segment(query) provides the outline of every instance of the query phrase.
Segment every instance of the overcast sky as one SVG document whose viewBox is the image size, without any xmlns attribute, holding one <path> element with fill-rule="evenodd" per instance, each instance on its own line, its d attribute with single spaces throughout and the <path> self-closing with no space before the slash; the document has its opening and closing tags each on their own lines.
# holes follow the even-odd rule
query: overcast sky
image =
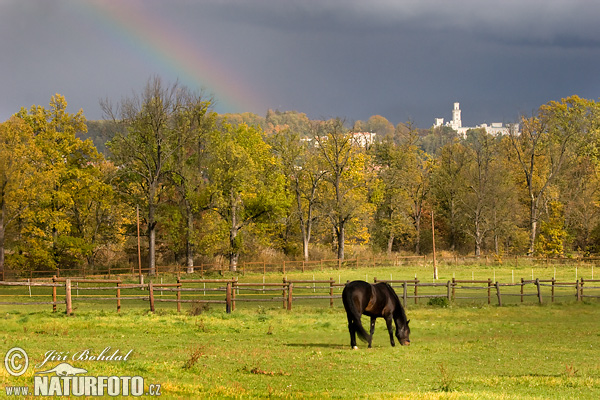
<svg viewBox="0 0 600 400">
<path fill-rule="evenodd" d="M 66 96 L 71 113 L 81 109 L 89 120 L 103 118 L 98 100 L 107 98 L 115 102 L 141 89 L 148 78 L 154 75 L 214 94 L 219 112 L 253 112 L 264 116 L 268 108 L 306 112 L 311 118 L 342 117 L 352 121 L 380 114 L 395 124 L 412 120 L 421 128 L 429 128 L 436 116 L 450 120 L 453 101 L 461 102 L 463 125 L 496 122 L 514 122 L 520 114 L 531 115 L 541 104 L 575 94 L 597 101 L 600 91 L 600 2 L 595 0 L 173 0 L 117 0 L 111 1 L 65 0 L 0 0 L 0 121 L 4 121 L 23 106 L 47 105 L 55 92 Z"/>
</svg>

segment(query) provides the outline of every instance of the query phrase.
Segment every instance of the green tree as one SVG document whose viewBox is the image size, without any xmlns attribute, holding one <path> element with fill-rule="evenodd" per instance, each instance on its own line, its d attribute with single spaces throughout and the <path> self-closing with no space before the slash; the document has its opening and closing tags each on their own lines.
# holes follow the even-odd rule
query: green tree
<svg viewBox="0 0 600 400">
<path fill-rule="evenodd" d="M 337 119 L 319 125 L 318 133 L 313 137 L 327 172 L 325 176 L 329 195 L 324 201 L 324 206 L 333 228 L 339 261 L 344 259 L 347 227 L 356 222 L 360 217 L 364 220 L 372 213 L 372 206 L 368 201 L 368 187 L 372 175 L 368 167 L 368 157 L 364 149 L 357 144 L 352 134 L 348 133 L 341 120 Z"/>
<path fill-rule="evenodd" d="M 148 266 L 149 274 L 154 275 L 156 271 L 156 246 L 157 210 L 161 201 L 160 196 L 174 174 L 175 161 L 182 150 L 186 148 L 197 133 L 191 126 L 198 104 L 195 100 L 197 96 L 193 95 L 188 89 L 177 84 L 165 85 L 160 78 L 154 77 L 148 80 L 142 92 L 124 100 L 115 108 L 107 101 L 102 102 L 103 111 L 113 122 L 114 137 L 108 144 L 112 159 L 118 168 L 122 185 L 121 189 L 132 207 L 139 203 L 146 208 L 146 219 L 149 248 Z"/>
<path fill-rule="evenodd" d="M 406 174 L 408 167 L 405 152 L 410 145 L 406 143 L 402 146 L 397 145 L 389 135 L 381 142 L 373 146 L 374 161 L 377 166 L 380 185 L 377 204 L 376 221 L 376 228 L 387 238 L 385 247 L 388 254 L 392 253 L 394 242 L 399 238 L 412 238 L 414 234 L 414 229 L 411 219 L 411 205 L 410 198 L 406 189 Z"/>
<path fill-rule="evenodd" d="M 319 162 L 319 154 L 317 149 L 306 141 L 301 141 L 300 134 L 290 130 L 284 130 L 273 135 L 271 140 L 274 152 L 279 158 L 291 192 L 295 200 L 293 215 L 299 220 L 303 250 L 303 257 L 306 262 L 309 258 L 309 245 L 311 240 L 313 227 L 318 217 L 318 205 L 321 199 L 321 190 L 327 171 Z"/>
<path fill-rule="evenodd" d="M 243 233 L 255 225 L 273 220 L 287 204 L 284 188 L 284 179 L 276 158 L 271 154 L 270 147 L 263 139 L 259 129 L 242 124 L 235 128 L 227 124 L 223 124 L 220 130 L 213 132 L 210 136 L 207 148 L 207 178 L 210 183 L 210 206 L 221 218 L 227 226 L 228 236 L 227 252 L 231 271 L 236 271 L 243 245 Z"/>
<path fill-rule="evenodd" d="M 569 148 L 579 143 L 581 139 L 597 128 L 596 123 L 591 117 L 593 113 L 594 102 L 573 96 L 559 102 L 553 101 L 540 107 L 537 116 L 522 119 L 521 130 L 512 129 L 509 137 L 527 188 L 529 209 L 529 256 L 534 254 L 540 214 L 540 207 L 545 194 L 549 188 L 555 181 L 561 170 L 569 152 Z"/>
<path fill-rule="evenodd" d="M 50 109 L 33 105 L 29 111 L 23 109 L 16 115 L 31 127 L 35 136 L 35 145 L 41 154 L 42 162 L 38 167 L 43 179 L 38 183 L 47 185 L 45 190 L 40 190 L 36 195 L 36 207 L 29 207 L 23 215 L 23 253 L 26 257 L 22 261 L 38 267 L 54 268 L 58 266 L 65 267 L 79 265 L 89 252 L 89 245 L 79 238 L 73 229 L 74 216 L 73 204 L 78 201 L 78 184 L 95 174 L 96 165 L 103 159 L 90 140 L 83 141 L 76 137 L 77 133 L 86 131 L 86 121 L 81 110 L 75 114 L 71 114 L 66 111 L 67 103 L 64 97 L 57 94 L 51 98 Z"/>
<path fill-rule="evenodd" d="M 432 172 L 431 180 L 432 184 L 431 189 L 438 211 L 437 215 L 444 218 L 448 227 L 448 233 L 446 237 L 450 250 L 454 251 L 459 247 L 462 236 L 462 225 L 464 221 L 460 217 L 461 202 L 464 200 L 467 188 L 464 171 L 469 161 L 471 155 L 463 144 L 457 140 L 455 140 L 446 144 L 440 149 L 440 153 L 435 162 Z"/>
<path fill-rule="evenodd" d="M 38 181 L 37 165 L 41 162 L 40 155 L 35 146 L 32 128 L 21 119 L 13 117 L 0 125 L 0 278 L 4 277 L 6 240 L 7 229 L 14 225 L 29 205 L 32 196 L 36 191 L 35 186 Z"/>
</svg>

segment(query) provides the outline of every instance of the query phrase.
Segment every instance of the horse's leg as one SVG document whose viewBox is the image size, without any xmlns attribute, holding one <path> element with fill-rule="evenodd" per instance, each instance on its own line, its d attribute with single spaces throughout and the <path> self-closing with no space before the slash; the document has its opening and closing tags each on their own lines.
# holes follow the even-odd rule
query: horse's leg
<svg viewBox="0 0 600 400">
<path fill-rule="evenodd" d="M 386 322 L 388 331 L 389 333 L 391 346 L 394 347 L 395 345 L 393 329 L 392 321 L 392 317 L 391 316 L 387 318 L 386 317 Z"/>
<path fill-rule="evenodd" d="M 355 349 L 357 348 L 356 341 L 356 330 L 354 326 L 353 319 L 352 315 L 349 312 L 347 315 L 348 323 L 348 327 L 350 335 L 351 341 L 351 346 L 354 350 Z"/>
<path fill-rule="evenodd" d="M 370 324 L 370 335 L 369 346 L 367 347 L 371 348 L 371 344 L 373 336 L 375 331 L 375 327 L 376 317 L 371 317 Z"/>
</svg>

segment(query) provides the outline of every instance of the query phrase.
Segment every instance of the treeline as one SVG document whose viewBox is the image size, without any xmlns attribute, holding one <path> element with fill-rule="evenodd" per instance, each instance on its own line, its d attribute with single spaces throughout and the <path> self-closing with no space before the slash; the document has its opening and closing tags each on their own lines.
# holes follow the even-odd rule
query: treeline
<svg viewBox="0 0 600 400">
<path fill-rule="evenodd" d="M 106 120 L 87 122 L 81 111 L 75 115 L 66 112 L 67 101 L 59 94 L 52 98 L 48 109 L 40 106 L 22 109 L 0 127 L 0 269 L 40 270 L 137 262 L 137 215 L 139 211 L 145 265 L 152 274 L 157 264 L 176 262 L 191 268 L 195 262 L 224 258 L 234 271 L 241 258 L 284 257 L 291 259 L 323 258 L 332 253 L 340 260 L 359 248 L 375 252 L 430 252 L 433 224 L 438 249 L 475 254 L 537 254 L 560 257 L 575 252 L 597 253 L 600 240 L 598 159 L 600 114 L 597 102 L 574 97 L 542 105 L 535 116 L 525 117 L 505 136 L 491 137 L 483 129 L 470 130 L 464 138 L 445 126 L 421 131 L 409 125 L 394 126 L 380 115 L 349 125 L 340 119 L 310 120 L 302 113 L 271 111 L 263 118 L 253 114 L 219 115 L 212 110 L 213 100 L 176 84 L 167 85 L 153 77 L 142 91 L 116 104 L 102 102 Z M 372 143 L 365 132 L 377 133 Z"/>
</svg>

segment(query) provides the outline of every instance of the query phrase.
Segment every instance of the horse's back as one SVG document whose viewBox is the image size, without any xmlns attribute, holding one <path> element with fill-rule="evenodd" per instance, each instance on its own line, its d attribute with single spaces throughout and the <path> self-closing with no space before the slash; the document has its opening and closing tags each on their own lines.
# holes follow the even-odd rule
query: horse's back
<svg viewBox="0 0 600 400">
<path fill-rule="evenodd" d="M 346 284 L 342 292 L 342 296 L 343 302 L 347 309 L 350 302 L 354 302 L 357 306 L 362 304 L 361 311 L 364 309 L 370 300 L 372 291 L 370 283 L 360 280 L 356 280 L 358 281 L 353 281 Z"/>
</svg>

